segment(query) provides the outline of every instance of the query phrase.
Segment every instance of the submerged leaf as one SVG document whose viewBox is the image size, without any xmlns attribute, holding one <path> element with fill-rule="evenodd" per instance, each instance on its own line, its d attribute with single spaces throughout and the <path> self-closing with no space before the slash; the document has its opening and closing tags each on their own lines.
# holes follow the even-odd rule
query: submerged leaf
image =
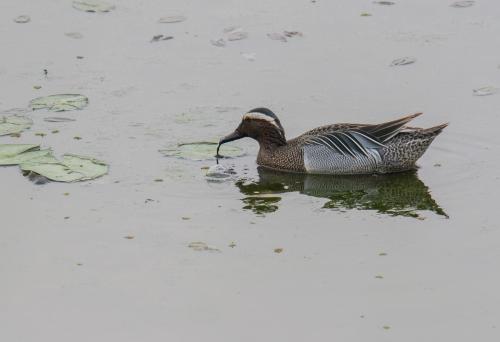
<svg viewBox="0 0 500 342">
<path fill-rule="evenodd" d="M 72 110 L 81 109 L 88 105 L 88 97 L 78 94 L 58 94 L 56 95 L 51 95 L 43 97 L 35 98 L 29 103 L 33 110 L 42 109 L 47 109 L 53 111 L 68 111 Z"/>
<path fill-rule="evenodd" d="M 104 1 L 98 0 L 74 0 L 73 3 L 73 7 L 76 9 L 87 12 L 108 12 L 114 9 L 116 7 L 115 6 L 111 4 Z"/>
<path fill-rule="evenodd" d="M 30 128 L 33 123 L 33 120 L 23 116 L 13 115 L 11 116 L 0 116 L 0 136 L 5 135 L 16 134 L 20 133 L 24 130 Z"/>
<path fill-rule="evenodd" d="M 161 150 L 159 151 L 166 156 L 179 158 L 183 159 L 198 160 L 205 160 L 214 158 L 216 153 L 217 143 L 211 142 L 195 142 L 193 143 L 189 143 L 179 144 L 174 147 Z M 222 145 L 221 149 L 222 153 L 225 157 L 236 157 L 241 156 L 245 153 L 241 148 L 231 145 Z"/>
</svg>

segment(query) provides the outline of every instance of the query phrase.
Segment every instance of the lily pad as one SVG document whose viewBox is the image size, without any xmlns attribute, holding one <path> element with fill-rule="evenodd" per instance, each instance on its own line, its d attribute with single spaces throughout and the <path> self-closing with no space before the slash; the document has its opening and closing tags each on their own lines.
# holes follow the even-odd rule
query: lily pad
<svg viewBox="0 0 500 342">
<path fill-rule="evenodd" d="M 187 19 L 185 16 L 179 15 L 175 15 L 173 16 L 169 16 L 163 17 L 158 20 L 159 23 L 177 23 L 185 21 Z"/>
<path fill-rule="evenodd" d="M 87 97 L 79 94 L 57 94 L 33 99 L 30 103 L 30 107 L 34 110 L 41 109 L 47 109 L 53 111 L 64 111 L 79 110 L 87 106 L 89 101 Z"/>
<path fill-rule="evenodd" d="M 14 155 L 9 156 L 0 154 L 0 166 L 17 165 L 25 163 L 34 161 L 41 162 L 41 161 L 46 162 L 53 161 L 58 162 L 52 154 L 52 150 L 48 149 L 43 150 L 39 150 L 39 146 L 35 145 L 36 147 L 30 150 Z M 2 145 L 0 145 L 1 150 Z"/>
<path fill-rule="evenodd" d="M 98 0 L 74 0 L 72 6 L 76 9 L 81 11 L 90 12 L 108 12 L 114 9 L 116 7 L 115 6 L 111 4 L 104 1 Z"/>
<path fill-rule="evenodd" d="M 402 58 L 396 59 L 391 62 L 390 66 L 399 66 L 411 64 L 416 62 L 416 58 L 412 57 L 404 57 Z"/>
<path fill-rule="evenodd" d="M 174 147 L 161 150 L 159 151 L 166 156 L 192 160 L 205 160 L 214 158 L 216 153 L 216 149 L 218 144 L 213 142 L 195 142 L 189 143 L 179 144 Z M 226 157 L 236 157 L 244 155 L 244 151 L 240 148 L 232 145 L 222 145 L 221 150 L 221 154 Z"/>
<path fill-rule="evenodd" d="M 37 159 L 29 161 L 20 165 L 21 170 L 33 172 L 54 181 L 63 182 L 72 182 L 95 179 L 108 173 L 108 167 L 106 163 L 93 158 L 69 154 L 64 154 L 62 161 Z"/>
<path fill-rule="evenodd" d="M 21 133 L 24 130 L 30 128 L 33 123 L 32 119 L 22 116 L 13 115 L 11 116 L 0 116 L 0 136 L 4 135 L 15 134 Z"/>
<path fill-rule="evenodd" d="M 13 163 L 9 162 L 14 158 L 21 154 L 26 152 L 39 150 L 40 145 L 32 144 L 0 144 L 0 165 L 14 165 L 19 163 Z"/>
</svg>

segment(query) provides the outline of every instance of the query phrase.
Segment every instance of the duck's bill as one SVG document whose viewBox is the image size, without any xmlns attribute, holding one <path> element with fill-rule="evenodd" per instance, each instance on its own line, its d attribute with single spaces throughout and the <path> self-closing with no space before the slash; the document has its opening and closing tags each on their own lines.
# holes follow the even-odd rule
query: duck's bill
<svg viewBox="0 0 500 342">
<path fill-rule="evenodd" d="M 240 139 L 246 136 L 242 135 L 239 131 L 235 130 L 234 132 L 224 137 L 220 140 L 218 145 L 217 148 L 216 157 L 220 157 L 219 152 L 220 146 L 225 143 Z"/>
</svg>

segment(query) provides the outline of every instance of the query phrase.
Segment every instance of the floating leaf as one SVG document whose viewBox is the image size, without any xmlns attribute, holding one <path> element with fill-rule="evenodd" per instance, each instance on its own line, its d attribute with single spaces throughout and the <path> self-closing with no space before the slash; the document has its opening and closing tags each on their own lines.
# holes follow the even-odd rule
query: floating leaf
<svg viewBox="0 0 500 342">
<path fill-rule="evenodd" d="M 43 119 L 43 120 L 47 122 L 72 122 L 76 121 L 76 119 L 64 117 L 47 117 Z"/>
<path fill-rule="evenodd" d="M 412 57 L 404 57 L 402 58 L 396 59 L 391 62 L 390 66 L 399 66 L 411 64 L 416 62 L 416 58 Z"/>
<path fill-rule="evenodd" d="M 212 45 L 219 47 L 225 47 L 226 45 L 225 39 L 221 38 L 217 40 L 212 40 L 210 41 Z"/>
<path fill-rule="evenodd" d="M 292 37 L 299 36 L 297 37 L 301 37 L 304 35 L 301 32 L 297 31 L 284 31 L 283 34 L 287 37 L 291 38 Z"/>
<path fill-rule="evenodd" d="M 172 36 L 168 36 L 161 34 L 160 35 L 156 35 L 152 38 L 151 42 L 157 42 L 163 40 L 169 40 L 175 38 Z"/>
<path fill-rule="evenodd" d="M 279 33 L 271 33 L 267 34 L 268 38 L 271 38 L 269 39 L 285 42 L 287 42 L 287 38 L 283 35 Z"/>
<path fill-rule="evenodd" d="M 69 32 L 64 34 L 67 35 L 65 36 L 75 39 L 82 39 L 83 37 L 83 35 L 81 33 L 77 32 Z"/>
<path fill-rule="evenodd" d="M 227 35 L 227 40 L 232 41 L 240 40 L 245 39 L 248 37 L 248 33 L 246 32 L 238 31 L 234 31 L 236 32 L 232 32 Z"/>
<path fill-rule="evenodd" d="M 192 143 L 188 143 L 180 144 L 172 148 L 160 150 L 160 152 L 166 156 L 179 158 L 183 159 L 198 160 L 205 160 L 214 158 L 216 153 L 216 149 L 218 144 L 213 142 L 196 142 Z M 223 145 L 221 148 L 221 154 L 227 157 L 236 157 L 241 156 L 245 153 L 241 148 L 231 145 Z"/>
<path fill-rule="evenodd" d="M 478 96 L 484 96 L 496 94 L 499 90 L 500 89 L 490 86 L 485 86 L 487 87 L 476 88 L 478 89 L 473 89 L 473 95 Z"/>
<path fill-rule="evenodd" d="M 13 115 L 11 116 L 0 116 L 0 136 L 5 135 L 16 134 L 20 133 L 24 130 L 30 128 L 33 123 L 32 119 L 22 116 Z"/>
<path fill-rule="evenodd" d="M 199 242 L 192 242 L 188 244 L 188 247 L 196 251 L 205 251 L 220 252 L 220 250 L 215 247 L 207 245 L 206 243 L 197 241 Z"/>
<path fill-rule="evenodd" d="M 254 62 L 256 58 L 256 54 L 254 53 L 243 53 L 241 54 L 246 60 Z"/>
<path fill-rule="evenodd" d="M 19 23 L 26 23 L 30 22 L 31 19 L 30 18 L 28 15 L 21 15 L 14 19 L 14 22 Z"/>
<path fill-rule="evenodd" d="M 62 161 L 37 159 L 29 161 L 20 165 L 21 170 L 33 172 L 54 181 L 65 182 L 71 182 L 95 179 L 104 175 L 108 172 L 108 167 L 106 163 L 93 158 L 69 154 L 64 154 Z"/>
<path fill-rule="evenodd" d="M 458 1 L 453 3 L 449 6 L 456 8 L 463 8 L 470 7 L 474 5 L 475 1 Z"/>
<path fill-rule="evenodd" d="M 0 144 L 0 165 L 14 165 L 18 164 L 14 158 L 23 153 L 27 152 L 36 151 L 40 149 L 40 145 L 30 144 Z"/>
<path fill-rule="evenodd" d="M 104 1 L 98 0 L 74 0 L 73 3 L 73 7 L 76 9 L 87 12 L 108 12 L 114 9 L 116 7 L 115 6 L 111 4 Z"/>
<path fill-rule="evenodd" d="M 55 95 L 51 95 L 43 97 L 35 98 L 29 103 L 33 110 L 41 109 L 45 108 L 52 111 L 69 111 L 83 108 L 88 105 L 88 98 L 85 96 L 77 94 L 59 94 Z"/>
<path fill-rule="evenodd" d="M 185 21 L 187 18 L 184 16 L 180 15 L 177 15 L 173 16 L 169 16 L 163 17 L 158 20 L 159 23 L 177 23 Z"/>
</svg>

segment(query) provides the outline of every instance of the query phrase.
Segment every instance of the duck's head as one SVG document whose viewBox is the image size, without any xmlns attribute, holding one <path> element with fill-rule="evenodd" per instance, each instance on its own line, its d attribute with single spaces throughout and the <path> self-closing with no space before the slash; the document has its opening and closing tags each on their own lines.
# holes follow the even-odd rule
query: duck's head
<svg viewBox="0 0 500 342">
<path fill-rule="evenodd" d="M 258 141 L 261 147 L 268 148 L 285 145 L 286 144 L 285 133 L 283 128 L 277 116 L 270 110 L 266 108 L 255 108 L 244 114 L 241 122 L 234 132 L 222 138 L 219 142 L 217 149 L 217 157 L 219 154 L 219 149 L 222 144 L 246 137 L 252 138 Z"/>
</svg>

